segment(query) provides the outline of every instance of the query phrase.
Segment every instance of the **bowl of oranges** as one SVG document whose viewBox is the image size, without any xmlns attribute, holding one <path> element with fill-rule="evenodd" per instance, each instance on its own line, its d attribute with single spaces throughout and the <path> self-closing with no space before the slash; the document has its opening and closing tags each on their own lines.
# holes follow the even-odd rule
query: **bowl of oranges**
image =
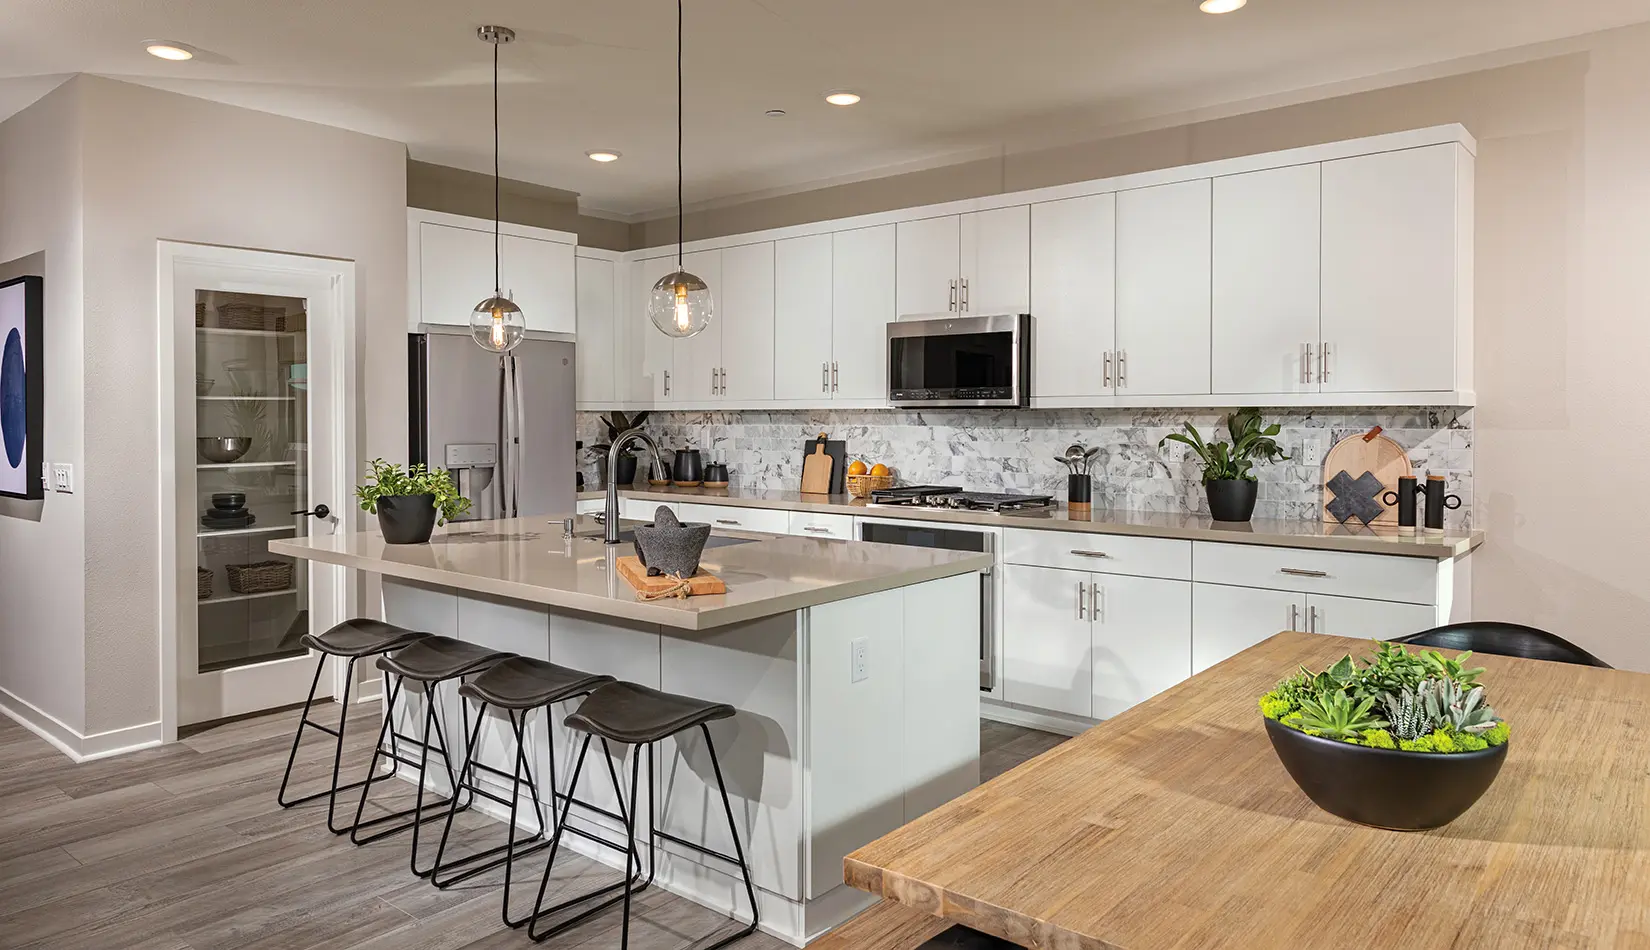
<svg viewBox="0 0 1650 950">
<path fill-rule="evenodd" d="M 894 487 L 894 476 L 890 469 L 882 463 L 868 464 L 864 459 L 856 458 L 849 462 L 846 470 L 845 485 L 850 495 L 855 498 L 866 498 L 872 491 Z"/>
</svg>

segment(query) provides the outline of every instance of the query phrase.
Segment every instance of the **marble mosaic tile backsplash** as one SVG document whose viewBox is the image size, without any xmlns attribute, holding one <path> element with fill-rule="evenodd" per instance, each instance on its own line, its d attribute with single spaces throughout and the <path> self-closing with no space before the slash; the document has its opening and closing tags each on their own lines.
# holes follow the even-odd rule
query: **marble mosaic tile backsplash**
<svg viewBox="0 0 1650 950">
<path fill-rule="evenodd" d="M 972 490 L 1051 494 L 1064 499 L 1067 469 L 1054 458 L 1073 442 L 1102 449 L 1094 462 L 1094 504 L 1115 509 L 1201 513 L 1207 510 L 1198 466 L 1187 449 L 1174 443 L 1159 448 L 1159 440 L 1188 420 L 1207 438 L 1224 436 L 1225 410 L 1065 410 L 824 410 L 651 413 L 645 426 L 665 448 L 700 448 L 706 460 L 728 463 L 734 487 L 758 490 L 794 490 L 800 484 L 803 442 L 823 431 L 846 442 L 849 456 L 889 465 L 901 484 L 948 484 Z M 1314 443 L 1320 460 L 1339 439 L 1379 426 L 1409 453 L 1416 475 L 1441 474 L 1464 504 L 1448 515 L 1451 528 L 1466 529 L 1473 525 L 1473 430 L 1471 409 L 1410 407 L 1330 410 L 1264 409 L 1265 420 L 1282 424 L 1279 440 L 1293 460 L 1255 466 L 1259 484 L 1256 518 L 1320 518 L 1322 466 L 1303 464 L 1304 449 Z M 580 412 L 577 436 L 587 445 L 605 441 L 605 429 L 597 413 Z M 594 460 L 585 460 L 587 484 L 597 485 Z"/>
</svg>

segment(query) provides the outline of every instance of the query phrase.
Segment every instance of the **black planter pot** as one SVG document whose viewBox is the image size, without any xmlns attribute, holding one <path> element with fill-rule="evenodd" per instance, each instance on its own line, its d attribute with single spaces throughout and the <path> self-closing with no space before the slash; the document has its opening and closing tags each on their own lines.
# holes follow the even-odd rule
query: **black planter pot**
<svg viewBox="0 0 1650 950">
<path fill-rule="evenodd" d="M 381 530 L 387 543 L 396 544 L 414 544 L 427 542 L 430 538 L 436 523 L 437 513 L 434 494 L 391 496 L 380 497 L 377 502 L 377 516 Z"/>
<path fill-rule="evenodd" d="M 1375 749 L 1309 735 L 1269 719 L 1264 722 L 1273 746 L 1283 765 L 1308 798 L 1325 811 L 1353 822 L 1391 830 L 1411 831 L 1442 827 L 1467 811 L 1492 785 L 1505 759 L 1507 743 L 1476 752 L 1442 754 Z"/>
<path fill-rule="evenodd" d="M 629 452 L 622 452 L 618 459 L 616 470 L 613 474 L 615 482 L 622 487 L 630 487 L 635 481 L 637 469 L 637 457 Z"/>
<path fill-rule="evenodd" d="M 1235 522 L 1246 522 L 1251 519 L 1256 503 L 1258 487 L 1258 482 L 1242 479 L 1219 479 L 1204 482 L 1211 517 L 1216 521 Z"/>
</svg>

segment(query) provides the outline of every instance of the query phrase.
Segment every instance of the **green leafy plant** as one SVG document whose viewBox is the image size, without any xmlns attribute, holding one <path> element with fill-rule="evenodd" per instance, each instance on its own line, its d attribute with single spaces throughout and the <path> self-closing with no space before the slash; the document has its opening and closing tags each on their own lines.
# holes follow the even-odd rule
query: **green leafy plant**
<svg viewBox="0 0 1650 950">
<path fill-rule="evenodd" d="M 1188 422 L 1183 423 L 1184 432 L 1171 433 L 1160 440 L 1159 447 L 1170 441 L 1179 442 L 1191 448 L 1203 465 L 1203 481 L 1230 480 L 1257 480 L 1251 469 L 1255 460 L 1282 461 L 1290 458 L 1274 439 L 1282 429 L 1278 423 L 1263 427 L 1259 409 L 1245 408 L 1229 415 L 1225 421 L 1231 443 L 1223 441 L 1206 442 L 1195 427 Z"/>
<path fill-rule="evenodd" d="M 1449 658 L 1434 650 L 1411 652 L 1402 644 L 1380 642 L 1361 667 L 1349 654 L 1318 673 L 1302 667 L 1258 699 L 1262 716 L 1310 734 L 1375 748 L 1420 752 L 1449 753 L 1475 751 L 1506 743 L 1510 729 L 1487 702 L 1485 687 L 1478 682 L 1484 668 L 1465 666 L 1469 652 Z"/>
<path fill-rule="evenodd" d="M 367 483 L 355 489 L 361 510 L 376 514 L 379 500 L 386 497 L 432 494 L 438 514 L 438 523 L 443 524 L 470 510 L 472 502 L 458 493 L 448 472 L 444 470 L 431 470 L 422 464 L 416 464 L 403 471 L 401 466 L 379 458 L 369 462 L 370 473 Z"/>
</svg>

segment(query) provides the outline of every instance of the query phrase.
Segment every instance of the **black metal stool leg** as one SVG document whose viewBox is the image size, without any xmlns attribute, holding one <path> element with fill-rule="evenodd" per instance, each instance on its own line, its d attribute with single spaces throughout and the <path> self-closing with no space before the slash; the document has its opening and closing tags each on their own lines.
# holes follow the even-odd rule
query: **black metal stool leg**
<svg viewBox="0 0 1650 950">
<path fill-rule="evenodd" d="M 327 792 L 322 792 L 289 801 L 285 797 L 297 753 L 303 737 L 305 728 L 309 726 L 309 716 L 325 662 L 325 654 L 322 654 L 317 663 L 314 677 L 303 708 L 277 798 L 278 804 L 284 808 L 289 808 L 301 803 L 316 799 Z M 336 786 L 337 775 L 335 767 L 333 785 Z"/>
<path fill-rule="evenodd" d="M 474 728 L 467 737 L 464 762 L 460 769 L 460 781 L 473 781 L 475 752 L 482 727 L 485 721 L 487 703 L 481 703 L 478 709 Z M 439 841 L 431 877 L 433 883 L 440 889 L 457 882 L 460 878 L 445 881 L 441 880 L 439 873 L 443 866 L 443 859 L 457 809 L 449 808 L 443 826 L 442 836 Z M 456 794 L 450 800 L 456 804 Z M 467 773 L 470 779 L 464 778 Z"/>
<path fill-rule="evenodd" d="M 620 881 L 563 901 L 549 908 L 542 907 L 561 839 L 568 829 L 567 820 L 573 803 L 577 782 L 593 736 L 587 733 L 577 758 L 567 797 L 550 844 L 550 853 L 534 904 L 534 911 L 526 921 L 530 938 L 536 941 L 542 941 L 561 933 L 620 901 L 635 890 L 635 878 L 629 875 Z M 540 920 L 560 911 L 594 899 L 610 891 L 622 888 L 625 893 L 613 896 L 541 931 L 536 928 Z M 615 789 L 619 804 L 621 822 L 629 829 L 634 821 L 625 813 L 623 792 L 616 785 Z M 627 852 L 627 866 L 634 852 L 633 848 Z M 609 772 L 617 783 L 616 769 Z M 635 857 L 639 866 L 639 856 Z"/>
<path fill-rule="evenodd" d="M 707 744 L 734 844 L 735 852 L 751 905 L 752 919 L 746 929 L 707 947 L 703 950 L 715 950 L 751 934 L 757 929 L 759 916 L 756 900 L 755 890 L 748 863 L 745 858 L 739 838 L 739 833 L 708 725 L 702 722 L 700 726 Z"/>
<path fill-rule="evenodd" d="M 638 803 L 637 799 L 640 783 L 640 768 L 642 756 L 651 754 L 651 743 L 635 746 L 633 752 L 630 807 L 627 812 L 626 831 L 627 841 L 634 843 Z M 621 932 L 621 950 L 627 950 L 631 903 L 633 889 L 627 886 L 623 892 L 623 902 Z M 632 858 L 635 862 L 634 874 L 640 875 L 640 857 L 632 845 L 626 852 L 626 881 L 632 880 Z M 615 791 L 622 799 L 623 791 L 618 787 L 615 774 Z M 604 737 L 604 750 L 607 745 Z M 650 821 L 652 808 L 650 803 Z"/>
<path fill-rule="evenodd" d="M 386 754 L 384 749 L 386 734 L 392 738 L 397 734 L 394 728 L 395 702 L 402 690 L 402 678 L 397 676 L 391 689 L 387 710 L 369 766 L 369 774 L 364 782 L 354 821 L 348 829 L 353 844 L 364 845 L 425 823 L 446 818 L 441 810 L 453 806 L 456 794 L 425 806 L 423 802 L 423 786 L 428 773 L 427 766 L 430 750 L 428 742 L 430 707 L 426 709 L 426 729 L 422 741 L 409 737 L 403 737 L 406 741 L 420 746 L 421 757 L 415 762 L 396 753 Z M 395 768 L 383 775 L 376 774 L 376 766 L 382 756 L 400 764 L 419 767 L 418 789 L 415 807 L 363 820 L 365 805 L 373 785 L 395 775 Z M 361 831 L 401 819 L 408 819 L 412 819 L 365 836 Z M 450 756 L 443 739 L 441 751 L 448 773 L 452 775 Z M 460 811 L 470 808 L 470 801 L 457 806 Z M 423 815 L 425 807 L 431 808 L 431 814 Z M 413 852 L 416 857 L 416 839 Z"/>
</svg>

